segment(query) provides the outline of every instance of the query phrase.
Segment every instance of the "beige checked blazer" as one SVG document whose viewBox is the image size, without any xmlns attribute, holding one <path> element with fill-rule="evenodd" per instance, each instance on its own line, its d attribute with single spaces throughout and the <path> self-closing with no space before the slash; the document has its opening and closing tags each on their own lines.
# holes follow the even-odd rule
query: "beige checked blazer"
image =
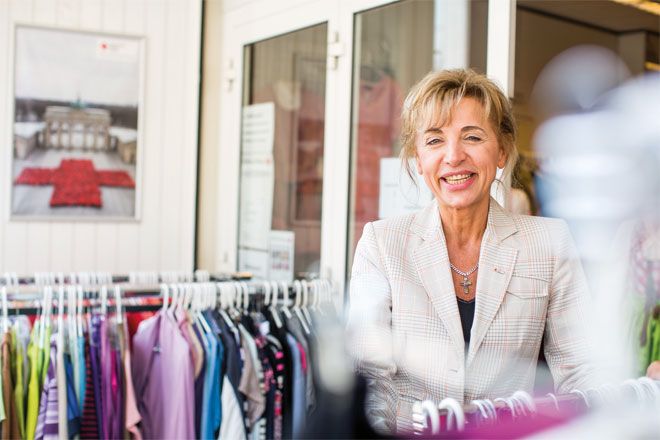
<svg viewBox="0 0 660 440">
<path fill-rule="evenodd" d="M 367 224 L 356 250 L 350 284 L 351 301 L 347 327 L 352 354 L 356 361 L 357 370 L 366 376 L 370 385 L 367 407 L 368 416 L 377 427 L 391 432 L 411 430 L 412 405 L 415 401 L 429 399 L 438 402 L 450 396 L 462 404 L 478 398 L 508 397 L 517 390 L 532 391 L 539 352 L 544 335 L 544 350 L 558 393 L 590 386 L 591 377 L 587 351 L 585 318 L 589 300 L 584 274 L 566 223 L 562 220 L 510 214 L 491 198 L 486 230 L 482 240 L 477 281 L 476 307 L 469 348 L 465 347 L 460 319 L 437 202 L 416 213 Z"/>
</svg>

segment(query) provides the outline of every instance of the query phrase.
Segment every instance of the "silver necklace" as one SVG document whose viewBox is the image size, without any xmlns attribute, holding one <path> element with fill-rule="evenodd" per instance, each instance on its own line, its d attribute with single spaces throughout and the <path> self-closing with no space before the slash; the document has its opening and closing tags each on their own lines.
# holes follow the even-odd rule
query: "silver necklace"
<svg viewBox="0 0 660 440">
<path fill-rule="evenodd" d="M 450 268 L 459 275 L 463 277 L 463 281 L 459 284 L 463 287 L 463 293 L 467 295 L 469 292 L 469 288 L 473 283 L 467 278 L 476 271 L 479 265 L 478 262 L 473 268 L 466 272 L 461 271 L 457 268 L 450 262 Z"/>
</svg>

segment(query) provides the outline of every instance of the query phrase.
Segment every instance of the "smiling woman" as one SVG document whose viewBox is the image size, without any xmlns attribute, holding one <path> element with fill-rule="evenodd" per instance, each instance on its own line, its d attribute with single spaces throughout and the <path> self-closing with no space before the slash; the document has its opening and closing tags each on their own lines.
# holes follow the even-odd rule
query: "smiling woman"
<svg viewBox="0 0 660 440">
<path fill-rule="evenodd" d="M 583 271 L 566 223 L 562 220 L 509 214 L 489 195 L 499 167 L 510 172 L 517 158 L 515 124 L 509 101 L 491 80 L 470 70 L 451 70 L 430 73 L 409 92 L 402 113 L 402 158 L 404 166 L 414 159 L 417 171 L 435 197 L 435 203 L 416 213 L 366 224 L 354 258 L 351 282 L 351 304 L 348 327 L 358 371 L 366 376 L 371 386 L 367 406 L 369 415 L 377 427 L 390 432 L 409 432 L 412 425 L 412 403 L 418 400 L 438 401 L 450 397 L 462 402 L 511 394 L 517 390 L 532 391 L 539 351 L 543 349 L 558 392 L 566 392 L 595 384 L 586 334 L 589 297 Z"/>
</svg>

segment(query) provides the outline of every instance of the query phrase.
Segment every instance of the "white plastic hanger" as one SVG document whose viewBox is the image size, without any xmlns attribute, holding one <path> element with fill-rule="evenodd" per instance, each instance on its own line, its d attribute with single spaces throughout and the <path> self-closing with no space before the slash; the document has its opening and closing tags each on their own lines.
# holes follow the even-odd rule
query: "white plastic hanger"
<svg viewBox="0 0 660 440">
<path fill-rule="evenodd" d="M 305 318 L 302 313 L 301 309 L 302 299 L 302 283 L 298 280 L 294 280 L 293 284 L 295 291 L 295 301 L 293 311 L 298 318 L 304 330 L 307 335 L 311 334 L 309 326 Z"/>
<path fill-rule="evenodd" d="M 292 315 L 289 309 L 289 286 L 288 282 L 282 280 L 281 285 L 283 293 L 283 303 L 281 309 L 284 314 L 288 319 L 292 318 Z"/>
<path fill-rule="evenodd" d="M 311 329 L 312 321 L 308 306 L 309 304 L 309 283 L 305 280 L 301 281 L 303 292 L 303 298 L 302 311 L 307 321 L 308 325 Z"/>
<path fill-rule="evenodd" d="M 122 326 L 123 322 L 122 299 L 121 292 L 121 287 L 115 283 L 114 288 L 115 303 L 116 315 L 116 323 Z"/>
<path fill-rule="evenodd" d="M 271 286 L 269 282 L 267 281 L 263 281 L 264 295 L 264 304 L 267 308 L 268 307 L 270 306 L 270 302 Z"/>
<path fill-rule="evenodd" d="M 427 415 L 430 420 L 431 435 L 438 435 L 440 432 L 440 419 L 438 407 L 436 407 L 435 403 L 429 400 L 424 400 L 421 405 L 422 407 L 422 411 Z"/>
<path fill-rule="evenodd" d="M 77 286 L 77 311 L 76 315 L 77 331 L 77 336 L 80 337 L 84 336 L 83 313 L 84 297 L 84 293 L 82 285 L 78 284 Z"/>
<path fill-rule="evenodd" d="M 278 298 L 278 283 L 272 280 L 271 284 L 272 288 L 272 292 L 270 304 L 269 308 L 274 321 L 276 326 L 281 329 L 284 326 L 281 319 L 277 308 Z"/>
<path fill-rule="evenodd" d="M 101 311 L 101 313 L 103 316 L 107 315 L 107 287 L 105 284 L 101 286 L 100 291 Z"/>
<path fill-rule="evenodd" d="M 456 428 L 459 431 L 463 431 L 465 426 L 465 416 L 462 407 L 455 399 L 449 398 L 444 398 L 440 403 L 438 407 L 440 409 L 446 409 L 448 413 L 447 416 L 447 426 L 448 430 L 452 430 L 455 422 Z"/>
<path fill-rule="evenodd" d="M 7 332 L 9 328 L 8 308 L 7 301 L 8 303 L 7 294 L 7 287 L 3 286 L 1 290 L 2 304 L 2 318 L 3 334 Z"/>
<path fill-rule="evenodd" d="M 244 316 L 248 314 L 249 304 L 249 287 L 247 283 L 241 280 L 240 285 L 243 296 L 242 295 L 243 301 L 242 308 Z"/>
</svg>

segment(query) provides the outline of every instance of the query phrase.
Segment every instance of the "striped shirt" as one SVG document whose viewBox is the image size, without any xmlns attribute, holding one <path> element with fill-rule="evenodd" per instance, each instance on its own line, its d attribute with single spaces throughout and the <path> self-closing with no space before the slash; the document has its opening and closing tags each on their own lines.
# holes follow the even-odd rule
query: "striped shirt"
<svg viewBox="0 0 660 440">
<path fill-rule="evenodd" d="M 56 334 L 52 334 L 50 342 L 50 362 L 48 366 L 46 378 L 42 392 L 35 436 L 35 440 L 58 439 L 58 388 L 56 371 L 57 365 L 57 353 Z"/>
</svg>

